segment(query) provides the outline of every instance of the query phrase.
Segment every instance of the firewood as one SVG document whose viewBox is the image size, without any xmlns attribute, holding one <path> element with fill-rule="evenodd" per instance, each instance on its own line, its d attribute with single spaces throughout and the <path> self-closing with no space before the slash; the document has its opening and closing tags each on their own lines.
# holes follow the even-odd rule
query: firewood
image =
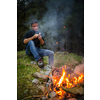
<svg viewBox="0 0 100 100">
<path fill-rule="evenodd" d="M 72 88 L 68 88 L 61 86 L 62 89 L 67 93 L 69 93 L 77 95 L 80 94 L 78 95 L 83 95 L 84 93 L 84 89 L 80 84 L 77 86 Z"/>
</svg>

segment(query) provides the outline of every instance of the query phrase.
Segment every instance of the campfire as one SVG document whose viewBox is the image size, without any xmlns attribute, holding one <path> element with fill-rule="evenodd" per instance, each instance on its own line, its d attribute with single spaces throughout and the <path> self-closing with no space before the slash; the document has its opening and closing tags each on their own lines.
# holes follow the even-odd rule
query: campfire
<svg viewBox="0 0 100 100">
<path fill-rule="evenodd" d="M 55 68 L 52 72 L 52 84 L 50 88 L 51 91 L 55 91 L 57 96 L 59 97 L 59 99 L 67 98 L 65 97 L 72 94 L 81 94 L 80 95 L 84 93 L 83 88 L 81 87 L 80 86 L 84 84 L 84 74 L 82 73 L 78 75 L 79 74 L 75 74 L 73 77 L 73 71 L 69 68 L 65 66 L 67 65 L 64 66 L 60 68 Z M 79 87 L 81 88 L 77 88 L 78 87 Z M 70 90 L 71 88 L 71 92 Z M 77 90 L 77 93 L 76 92 Z"/>
<path fill-rule="evenodd" d="M 84 91 L 84 64 L 79 64 L 81 65 L 76 66 L 73 70 L 69 67 L 65 65 L 59 68 L 55 68 L 50 71 L 49 75 L 44 75 L 40 73 L 34 73 L 34 76 L 38 76 L 38 77 L 43 79 L 44 81 L 45 79 L 44 85 L 45 83 L 45 87 L 47 88 L 47 91 L 42 95 L 41 96 L 39 100 L 43 97 L 48 98 L 57 98 L 57 100 L 66 100 L 66 99 L 70 100 L 70 98 L 75 98 L 72 100 L 76 100 L 77 96 L 81 96 L 83 99 Z"/>
</svg>

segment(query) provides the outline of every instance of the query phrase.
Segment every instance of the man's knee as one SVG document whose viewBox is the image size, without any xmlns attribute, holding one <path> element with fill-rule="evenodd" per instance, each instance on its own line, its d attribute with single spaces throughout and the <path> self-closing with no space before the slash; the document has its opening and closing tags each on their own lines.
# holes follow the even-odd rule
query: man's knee
<svg viewBox="0 0 100 100">
<path fill-rule="evenodd" d="M 50 55 L 54 56 L 54 52 L 52 51 L 50 51 Z"/>
<path fill-rule="evenodd" d="M 34 45 L 34 41 L 30 40 L 28 43 L 28 45 Z"/>
</svg>

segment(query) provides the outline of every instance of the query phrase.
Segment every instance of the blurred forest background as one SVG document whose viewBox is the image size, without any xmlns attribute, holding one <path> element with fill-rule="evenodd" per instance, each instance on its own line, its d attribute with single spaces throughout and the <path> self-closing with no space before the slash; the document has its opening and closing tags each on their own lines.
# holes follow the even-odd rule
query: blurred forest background
<svg viewBox="0 0 100 100">
<path fill-rule="evenodd" d="M 25 47 L 23 43 L 22 42 L 23 37 L 26 32 L 31 29 L 30 24 L 31 20 L 35 18 L 36 19 L 38 20 L 39 24 L 39 30 L 43 33 L 45 41 L 45 45 L 41 47 L 44 48 L 49 49 L 55 51 L 53 52 L 60 51 L 65 51 L 75 53 L 79 55 L 84 55 L 84 0 L 17 0 L 17 50 L 20 51 L 25 49 Z"/>
</svg>

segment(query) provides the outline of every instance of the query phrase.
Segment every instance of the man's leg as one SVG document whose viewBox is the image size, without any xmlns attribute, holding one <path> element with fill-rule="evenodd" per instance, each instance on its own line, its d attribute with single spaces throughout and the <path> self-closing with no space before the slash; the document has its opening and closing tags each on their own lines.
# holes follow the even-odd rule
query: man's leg
<svg viewBox="0 0 100 100">
<path fill-rule="evenodd" d="M 38 52 L 40 56 L 48 56 L 49 58 L 49 64 L 53 69 L 54 67 L 54 52 L 50 50 L 42 49 L 38 49 L 38 51 L 36 52 Z"/>
<path fill-rule="evenodd" d="M 29 55 L 33 55 L 36 61 L 37 61 L 41 58 L 37 51 L 37 48 L 35 46 L 34 41 L 30 40 L 27 45 L 26 50 L 26 54 Z"/>
</svg>

